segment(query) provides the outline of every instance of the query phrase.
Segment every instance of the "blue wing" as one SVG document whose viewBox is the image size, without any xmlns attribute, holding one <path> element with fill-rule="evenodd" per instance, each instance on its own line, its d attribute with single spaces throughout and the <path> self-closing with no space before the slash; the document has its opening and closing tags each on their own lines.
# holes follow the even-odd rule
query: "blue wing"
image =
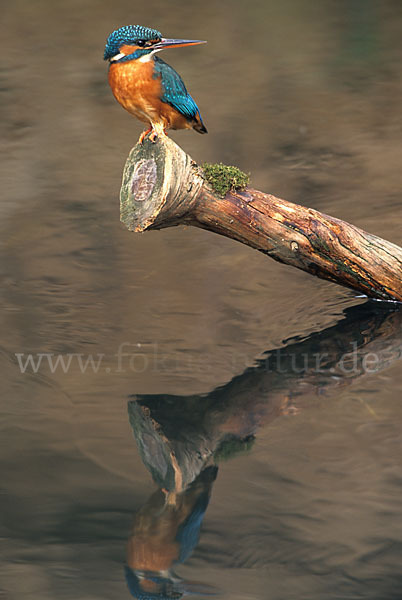
<svg viewBox="0 0 402 600">
<path fill-rule="evenodd" d="M 155 67 L 154 77 L 161 77 L 162 91 L 161 100 L 170 105 L 188 119 L 194 119 L 199 111 L 198 107 L 193 99 L 188 92 L 183 81 L 177 72 L 173 68 L 158 57 L 154 57 Z"/>
</svg>

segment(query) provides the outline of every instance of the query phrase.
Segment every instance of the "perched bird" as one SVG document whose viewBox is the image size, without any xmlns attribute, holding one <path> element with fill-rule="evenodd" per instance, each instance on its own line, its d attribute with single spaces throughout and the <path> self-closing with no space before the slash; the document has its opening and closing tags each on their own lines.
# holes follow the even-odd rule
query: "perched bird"
<svg viewBox="0 0 402 600">
<path fill-rule="evenodd" d="M 113 93 L 118 102 L 129 112 L 148 125 L 148 129 L 141 134 L 138 142 L 142 143 L 148 134 L 151 141 L 155 142 L 158 136 L 166 134 L 166 129 L 194 129 L 200 133 L 207 133 L 197 105 L 188 92 L 180 76 L 175 70 L 155 54 L 164 49 L 206 43 L 198 40 L 164 39 L 159 31 L 147 27 L 130 25 L 119 28 L 108 36 L 103 58 L 110 61 L 108 80 Z"/>
</svg>

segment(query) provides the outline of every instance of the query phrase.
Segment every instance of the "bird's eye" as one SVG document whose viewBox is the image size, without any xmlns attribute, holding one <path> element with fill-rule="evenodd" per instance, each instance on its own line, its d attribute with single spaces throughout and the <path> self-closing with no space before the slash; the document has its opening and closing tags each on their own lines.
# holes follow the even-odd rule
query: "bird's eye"
<svg viewBox="0 0 402 600">
<path fill-rule="evenodd" d="M 137 45 L 141 47 L 145 46 L 145 41 L 143 40 L 137 40 Z"/>
</svg>

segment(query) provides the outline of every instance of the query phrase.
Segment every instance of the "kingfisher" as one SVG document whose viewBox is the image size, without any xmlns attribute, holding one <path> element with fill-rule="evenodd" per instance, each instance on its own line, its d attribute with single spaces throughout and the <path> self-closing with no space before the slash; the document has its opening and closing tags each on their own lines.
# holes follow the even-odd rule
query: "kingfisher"
<svg viewBox="0 0 402 600">
<path fill-rule="evenodd" d="M 128 25 L 115 30 L 108 36 L 104 53 L 104 60 L 109 60 L 108 81 L 114 95 L 118 102 L 129 112 L 149 126 L 140 136 L 138 143 L 142 143 L 148 135 L 151 142 L 155 143 L 158 137 L 166 134 L 167 129 L 193 129 L 201 134 L 208 133 L 202 119 L 197 104 L 188 92 L 184 83 L 179 74 L 169 65 L 156 55 L 161 50 L 206 43 L 200 40 L 172 39 L 163 38 L 161 33 L 154 29 L 137 25 Z"/>
</svg>

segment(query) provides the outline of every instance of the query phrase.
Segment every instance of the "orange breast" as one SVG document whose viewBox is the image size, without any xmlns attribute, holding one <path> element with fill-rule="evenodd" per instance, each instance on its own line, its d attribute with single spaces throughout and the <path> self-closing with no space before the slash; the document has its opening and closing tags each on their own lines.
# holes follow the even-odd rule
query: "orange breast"
<svg viewBox="0 0 402 600">
<path fill-rule="evenodd" d="M 134 60 L 110 65 L 108 79 L 113 93 L 118 102 L 129 112 L 145 123 L 153 125 L 157 124 L 166 129 L 172 128 L 177 129 L 189 128 L 193 127 L 184 117 L 169 105 L 161 101 L 161 78 L 153 78 L 154 66 L 152 59 L 146 62 Z"/>
<path fill-rule="evenodd" d="M 147 123 L 151 122 L 155 111 L 154 106 L 156 101 L 160 95 L 160 82 L 152 77 L 153 70 L 151 62 L 141 63 L 137 60 L 120 63 L 112 64 L 109 70 L 109 83 L 113 93 L 118 102 L 128 111 L 133 114 L 139 119 Z"/>
</svg>

